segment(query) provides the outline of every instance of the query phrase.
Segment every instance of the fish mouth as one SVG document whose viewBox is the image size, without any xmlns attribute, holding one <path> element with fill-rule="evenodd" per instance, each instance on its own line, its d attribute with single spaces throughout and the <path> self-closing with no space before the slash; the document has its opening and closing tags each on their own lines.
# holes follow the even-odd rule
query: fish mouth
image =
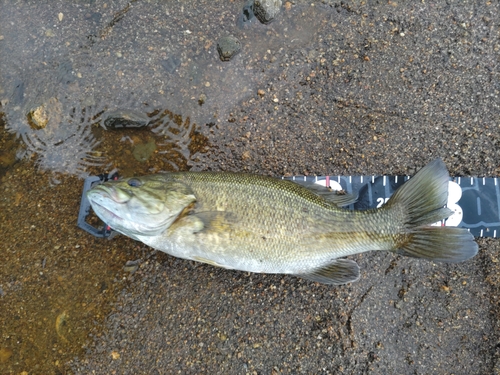
<svg viewBox="0 0 500 375">
<path fill-rule="evenodd" d="M 123 218 L 119 216 L 112 211 L 108 209 L 102 205 L 94 201 L 93 200 L 92 204 L 94 212 L 107 224 L 110 225 L 111 222 L 115 223 L 118 222 L 122 222 Z"/>
</svg>

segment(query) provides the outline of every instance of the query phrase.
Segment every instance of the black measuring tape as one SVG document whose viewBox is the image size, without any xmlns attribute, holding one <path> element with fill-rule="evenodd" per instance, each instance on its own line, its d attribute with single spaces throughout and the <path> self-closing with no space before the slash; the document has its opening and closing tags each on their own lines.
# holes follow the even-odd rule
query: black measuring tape
<svg viewBox="0 0 500 375">
<path fill-rule="evenodd" d="M 437 224 L 466 228 L 476 237 L 492 237 L 497 238 L 500 234 L 500 178 L 455 177 L 450 179 L 447 207 L 455 213 L 443 222 Z M 295 176 L 285 179 L 311 182 L 330 187 L 334 190 L 342 190 L 348 193 L 358 193 L 358 200 L 349 206 L 350 209 L 361 210 L 381 207 L 400 186 L 411 177 L 407 176 L 335 176 L 299 177 Z"/>
<path fill-rule="evenodd" d="M 496 178 L 456 177 L 450 179 L 447 207 L 455 213 L 444 221 L 435 225 L 453 226 L 466 228 L 476 237 L 490 237 L 497 238 L 500 234 L 500 180 Z M 358 199 L 355 203 L 348 206 L 352 210 L 363 210 L 381 207 L 402 184 L 410 178 L 409 176 L 296 176 L 283 179 L 295 181 L 305 181 L 309 183 L 315 183 L 329 187 L 334 190 L 342 190 L 350 194 L 354 193 L 358 195 Z M 86 220 L 91 208 L 85 192 L 98 183 L 117 178 L 117 174 L 109 175 L 104 174 L 97 176 L 92 176 L 85 179 L 77 226 L 97 237 L 109 237 L 115 232 L 104 224 L 100 228 L 96 228 L 89 224 Z"/>
</svg>

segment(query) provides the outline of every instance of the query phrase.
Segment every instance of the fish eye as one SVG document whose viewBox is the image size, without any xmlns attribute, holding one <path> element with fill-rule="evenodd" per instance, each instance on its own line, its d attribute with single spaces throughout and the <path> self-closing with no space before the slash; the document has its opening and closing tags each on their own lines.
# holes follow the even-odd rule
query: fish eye
<svg viewBox="0 0 500 375">
<path fill-rule="evenodd" d="M 143 184 L 142 183 L 138 178 L 132 178 L 128 180 L 128 185 L 132 187 L 139 187 Z"/>
</svg>

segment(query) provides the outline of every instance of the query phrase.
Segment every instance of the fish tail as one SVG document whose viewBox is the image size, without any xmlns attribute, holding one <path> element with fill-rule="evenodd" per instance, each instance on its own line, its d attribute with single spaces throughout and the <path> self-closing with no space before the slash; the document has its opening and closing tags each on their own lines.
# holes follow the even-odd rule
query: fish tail
<svg viewBox="0 0 500 375">
<path fill-rule="evenodd" d="M 399 221 L 402 232 L 397 238 L 395 251 L 403 255 L 431 260 L 455 263 L 466 260 L 477 254 L 478 246 L 469 231 L 465 228 L 429 226 L 450 216 L 452 211 L 444 207 L 447 202 L 448 195 L 449 175 L 445 165 L 442 160 L 438 159 L 431 162 L 423 168 L 412 178 L 396 191 L 384 207 L 388 209 Z"/>
</svg>

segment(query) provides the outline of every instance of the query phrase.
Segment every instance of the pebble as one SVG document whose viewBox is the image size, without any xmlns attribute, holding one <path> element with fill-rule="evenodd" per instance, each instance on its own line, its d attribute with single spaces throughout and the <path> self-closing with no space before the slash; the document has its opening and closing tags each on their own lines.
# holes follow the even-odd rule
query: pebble
<svg viewBox="0 0 500 375">
<path fill-rule="evenodd" d="M 241 49 L 241 43 L 237 38 L 232 35 L 229 35 L 222 37 L 218 40 L 217 45 L 217 49 L 219 56 L 222 61 L 230 61 Z"/>
<path fill-rule="evenodd" d="M 10 349 L 5 347 L 1 347 L 3 348 L 0 348 L 0 363 L 4 363 L 8 361 L 12 355 L 13 353 L 14 352 Z"/>
</svg>

